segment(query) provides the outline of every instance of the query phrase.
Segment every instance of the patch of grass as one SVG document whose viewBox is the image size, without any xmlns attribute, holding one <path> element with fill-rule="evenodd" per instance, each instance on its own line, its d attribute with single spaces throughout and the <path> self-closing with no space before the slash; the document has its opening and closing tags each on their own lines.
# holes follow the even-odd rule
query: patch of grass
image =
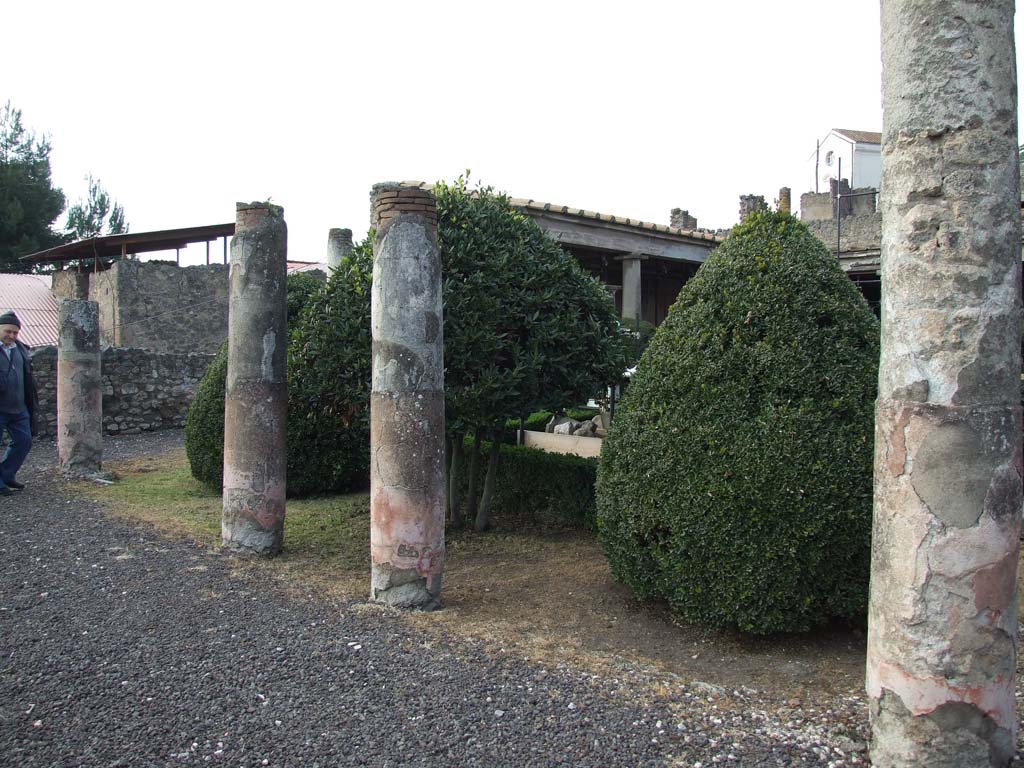
<svg viewBox="0 0 1024 768">
<path fill-rule="evenodd" d="M 144 458 L 118 463 L 112 466 L 117 480 L 112 486 L 98 486 L 84 482 L 78 484 L 79 489 L 89 497 L 105 503 L 109 511 L 121 517 L 142 520 L 167 533 L 190 536 L 203 546 L 216 546 L 220 540 L 220 521 L 221 499 L 191 477 L 183 450 L 156 458 Z"/>
<path fill-rule="evenodd" d="M 863 637 L 840 630 L 829 635 L 787 638 L 754 644 L 730 634 L 676 622 L 663 608 L 639 603 L 626 588 L 613 582 L 601 548 L 590 532 L 539 525 L 536 520 L 497 516 L 495 529 L 481 535 L 470 529 L 447 532 L 442 611 L 402 616 L 423 636 L 450 645 L 448 637 L 472 636 L 492 646 L 496 653 L 517 653 L 554 666 L 569 662 L 619 675 L 641 669 L 728 686 L 745 685 L 780 688 L 784 699 L 792 698 L 793 687 L 807 688 L 812 679 L 820 691 L 859 686 L 863 669 Z M 370 587 L 369 496 L 365 493 L 288 500 L 284 552 L 277 559 L 231 558 L 233 574 L 308 596 L 347 601 L 366 599 Z M 108 514 L 147 523 L 170 536 L 186 536 L 213 550 L 220 546 L 221 498 L 191 478 L 183 450 L 107 465 L 119 478 L 113 486 L 78 483 L 77 491 L 100 502 Z M 343 610 L 382 610 L 377 606 L 355 602 Z"/>
<path fill-rule="evenodd" d="M 190 536 L 203 546 L 220 546 L 222 498 L 192 477 L 182 449 L 161 457 L 136 459 L 112 465 L 118 481 L 112 485 L 99 487 L 84 482 L 78 487 L 89 496 L 105 503 L 110 511 L 120 516 L 144 521 L 167 533 Z M 285 555 L 321 560 L 331 558 L 334 566 L 346 570 L 369 571 L 369 496 L 365 493 L 288 501 L 285 522 Z"/>
<path fill-rule="evenodd" d="M 335 565 L 345 570 L 357 570 L 368 574 L 370 566 L 369 545 L 369 495 L 364 492 L 350 494 L 288 501 L 285 519 L 285 554 L 311 556 L 319 559 L 332 558 Z"/>
</svg>

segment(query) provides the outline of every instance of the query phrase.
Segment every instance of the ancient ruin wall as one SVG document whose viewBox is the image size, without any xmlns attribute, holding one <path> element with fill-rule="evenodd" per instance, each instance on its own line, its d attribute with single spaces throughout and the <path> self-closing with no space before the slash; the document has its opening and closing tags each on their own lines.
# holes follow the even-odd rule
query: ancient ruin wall
<svg viewBox="0 0 1024 768">
<path fill-rule="evenodd" d="M 90 276 L 89 298 L 99 303 L 102 344 L 112 346 L 146 349 L 158 352 L 186 353 L 191 352 L 214 353 L 227 337 L 228 267 L 223 265 L 181 267 L 168 263 L 125 260 L 114 263 L 110 269 Z"/>
<path fill-rule="evenodd" d="M 183 427 L 199 382 L 215 355 L 198 353 L 183 354 L 155 353 L 140 349 L 108 348 L 102 352 L 101 370 L 103 393 L 103 431 L 108 434 L 127 434 Z M 36 351 L 33 357 L 33 367 L 40 394 L 40 437 L 55 437 L 57 429 L 56 398 L 56 347 L 44 347 Z"/>
<path fill-rule="evenodd" d="M 856 215 L 842 218 L 840 233 L 840 250 L 845 253 L 849 252 L 877 250 L 881 248 L 881 213 L 873 213 L 865 215 Z M 812 233 L 822 241 L 830 251 L 835 251 L 836 243 L 836 224 L 833 219 L 804 221 Z"/>
</svg>

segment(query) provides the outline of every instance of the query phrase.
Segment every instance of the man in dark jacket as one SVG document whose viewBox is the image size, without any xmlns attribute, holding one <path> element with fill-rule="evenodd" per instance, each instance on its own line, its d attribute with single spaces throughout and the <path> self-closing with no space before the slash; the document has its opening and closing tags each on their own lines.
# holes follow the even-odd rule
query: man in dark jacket
<svg viewBox="0 0 1024 768">
<path fill-rule="evenodd" d="M 0 462 L 0 496 L 8 496 L 25 488 L 24 484 L 17 481 L 16 476 L 27 456 L 32 444 L 32 436 L 37 433 L 38 395 L 27 347 L 16 339 L 22 326 L 15 313 L 11 311 L 0 315 L 0 436 L 6 429 L 11 441 Z"/>
</svg>

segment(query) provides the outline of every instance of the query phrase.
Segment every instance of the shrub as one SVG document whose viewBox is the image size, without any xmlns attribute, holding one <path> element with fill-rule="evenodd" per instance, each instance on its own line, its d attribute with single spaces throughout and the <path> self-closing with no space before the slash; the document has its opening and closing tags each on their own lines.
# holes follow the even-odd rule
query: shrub
<svg viewBox="0 0 1024 768">
<path fill-rule="evenodd" d="M 324 288 L 325 281 L 316 275 L 306 272 L 297 272 L 287 275 L 287 320 L 289 327 L 298 320 L 309 301 Z"/>
<path fill-rule="evenodd" d="M 858 617 L 866 608 L 870 547 L 873 422 L 879 344 L 877 319 L 828 251 L 798 220 L 784 213 L 766 213 L 748 217 L 713 254 L 684 289 L 643 356 L 604 445 L 598 472 L 598 531 L 616 576 L 644 597 L 664 597 L 684 619 L 761 634 L 805 630 L 832 617 Z"/>
<path fill-rule="evenodd" d="M 502 449 L 496 477 L 494 496 L 492 503 L 494 512 L 506 519 L 551 523 L 563 526 L 592 528 L 594 524 L 597 459 L 557 454 L 525 446 L 505 445 Z M 484 442 L 481 449 L 485 455 L 490 449 L 490 443 Z M 466 450 L 470 450 L 470 440 L 466 439 Z"/>
<path fill-rule="evenodd" d="M 224 414 L 227 361 L 227 343 L 225 342 L 207 369 L 197 388 L 196 394 L 189 408 L 184 429 L 185 447 L 192 474 L 196 479 L 213 489 L 220 490 L 222 486 L 223 472 Z"/>
<path fill-rule="evenodd" d="M 593 527 L 595 512 L 595 485 L 598 460 L 570 455 L 555 454 L 523 446 L 506 446 L 502 451 L 495 490 L 495 510 L 511 517 L 526 517 L 576 526 Z"/>
<path fill-rule="evenodd" d="M 367 486 L 369 481 L 369 405 L 371 382 L 370 290 L 372 274 L 372 231 L 370 236 L 349 253 L 333 271 L 324 289 L 311 297 L 307 306 L 291 331 L 288 356 L 288 378 L 289 392 L 287 486 L 289 495 L 344 491 Z"/>
<path fill-rule="evenodd" d="M 367 239 L 346 257 L 325 284 L 317 278 L 299 273 L 288 277 L 289 313 L 303 307 L 291 326 L 288 354 L 287 490 L 289 497 L 318 492 L 342 491 L 364 486 L 368 483 L 370 358 L 369 287 L 373 252 Z M 224 345 L 204 376 L 188 414 L 185 431 L 186 450 L 193 476 L 209 487 L 220 490 L 223 476 L 224 408 L 228 345 Z"/>
</svg>

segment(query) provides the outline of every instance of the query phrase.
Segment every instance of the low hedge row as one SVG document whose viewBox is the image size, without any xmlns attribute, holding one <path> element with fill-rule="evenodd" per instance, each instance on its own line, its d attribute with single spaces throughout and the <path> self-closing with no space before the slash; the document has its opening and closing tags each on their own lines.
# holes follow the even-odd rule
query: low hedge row
<svg viewBox="0 0 1024 768">
<path fill-rule="evenodd" d="M 538 449 L 512 445 L 503 445 L 496 480 L 491 517 L 499 523 L 512 519 L 574 527 L 593 528 L 596 509 L 595 502 L 595 490 L 597 459 L 550 453 Z M 490 449 L 490 443 L 482 443 L 482 455 L 486 457 Z M 486 471 L 486 458 L 481 463 L 481 472 Z M 471 449 L 471 444 L 467 439 L 466 446 L 467 456 Z M 483 488 L 482 476 L 478 487 Z"/>
</svg>

